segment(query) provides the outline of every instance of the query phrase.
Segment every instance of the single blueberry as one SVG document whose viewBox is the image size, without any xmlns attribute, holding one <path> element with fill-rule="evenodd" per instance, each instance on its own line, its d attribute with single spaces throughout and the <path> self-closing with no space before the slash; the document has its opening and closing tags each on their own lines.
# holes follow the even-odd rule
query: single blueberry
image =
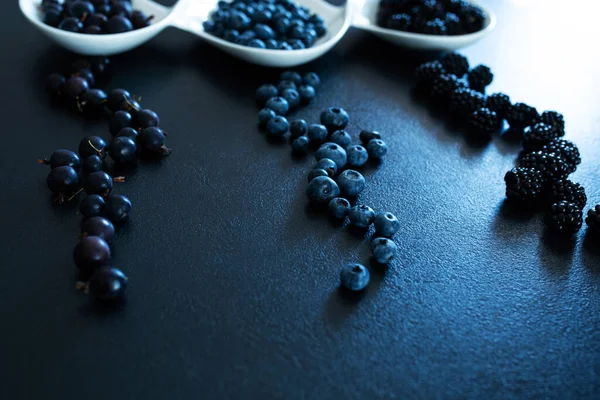
<svg viewBox="0 0 600 400">
<path fill-rule="evenodd" d="M 266 107 L 272 109 L 278 115 L 286 115 L 289 110 L 289 104 L 286 99 L 285 99 L 281 97 L 271 97 L 266 103 Z"/>
<path fill-rule="evenodd" d="M 367 146 L 367 150 L 370 157 L 377 159 L 381 159 L 386 154 L 388 149 L 386 144 L 383 140 L 377 139 L 373 139 L 368 142 Z"/>
<path fill-rule="evenodd" d="M 344 130 L 338 130 L 334 132 L 333 132 L 330 137 L 330 141 L 339 145 L 345 149 L 349 146 L 351 145 L 352 140 L 349 134 Z"/>
<path fill-rule="evenodd" d="M 320 144 L 324 143 L 327 139 L 328 133 L 326 127 L 320 124 L 311 124 L 308 128 L 308 136 L 311 142 L 311 143 Z"/>
<path fill-rule="evenodd" d="M 257 23 L 261 23 L 264 24 L 270 22 L 272 18 L 272 13 L 268 10 L 264 9 L 258 11 L 254 13 L 253 18 Z"/>
<path fill-rule="evenodd" d="M 315 89 L 316 89 L 320 86 L 321 82 L 319 77 L 316 73 L 312 72 L 311 72 L 304 74 L 303 80 L 304 84 L 311 86 Z"/>
<path fill-rule="evenodd" d="M 324 144 L 319 148 L 315 154 L 317 161 L 323 158 L 328 158 L 334 161 L 337 165 L 339 170 L 346 165 L 347 157 L 346 151 L 340 146 L 334 143 L 329 142 Z"/>
<path fill-rule="evenodd" d="M 239 31 L 247 29 L 251 25 L 251 21 L 250 17 L 243 12 L 238 10 L 233 10 L 229 12 L 228 24 L 230 29 L 234 29 Z M 214 21 L 216 19 L 213 17 Z"/>
<path fill-rule="evenodd" d="M 297 90 L 289 88 L 290 89 L 284 89 L 281 94 L 281 98 L 282 97 L 288 101 L 290 108 L 294 108 L 298 106 L 300 103 L 300 96 Z"/>
<path fill-rule="evenodd" d="M 273 39 L 269 39 L 264 41 L 267 49 L 276 49 L 278 48 L 278 44 L 277 40 Z"/>
<path fill-rule="evenodd" d="M 322 169 L 314 169 L 310 171 L 308 175 L 308 181 L 309 183 L 315 178 L 319 176 L 328 176 L 328 172 Z"/>
<path fill-rule="evenodd" d="M 313 29 L 305 29 L 304 33 L 300 39 L 301 39 L 307 48 L 312 47 L 316 41 L 317 39 L 317 35 L 315 30 Z"/>
<path fill-rule="evenodd" d="M 276 117 L 276 113 L 272 110 L 268 108 L 264 108 L 259 111 L 258 116 L 259 125 L 265 127 L 269 120 L 270 120 L 275 117 Z"/>
<path fill-rule="evenodd" d="M 274 27 L 275 32 L 276 32 L 281 35 L 286 35 L 290 27 L 290 20 L 284 17 L 275 20 Z"/>
<path fill-rule="evenodd" d="M 300 19 L 292 17 L 290 24 L 290 29 L 294 28 L 295 27 L 299 27 L 304 28 L 305 24 L 305 22 Z"/>
<path fill-rule="evenodd" d="M 215 29 L 215 22 L 211 21 L 204 21 L 203 24 L 202 24 L 205 31 L 205 32 L 209 33 L 213 33 Z"/>
<path fill-rule="evenodd" d="M 302 153 L 307 151 L 308 149 L 309 144 L 309 140 L 307 136 L 300 136 L 293 140 L 291 144 L 292 150 L 297 153 Z"/>
<path fill-rule="evenodd" d="M 375 139 L 381 139 L 381 135 L 380 133 L 376 131 L 372 131 L 362 130 L 359 135 L 360 140 L 364 143 L 367 144 L 370 140 Z"/>
<path fill-rule="evenodd" d="M 236 43 L 239 37 L 239 33 L 237 30 L 233 30 L 229 29 L 230 30 L 225 30 L 223 33 L 223 39 L 228 41 L 231 42 Z"/>
<path fill-rule="evenodd" d="M 291 27 L 288 34 L 289 37 L 295 39 L 302 39 L 304 35 L 305 30 L 304 27 L 298 26 L 297 25 Z"/>
<path fill-rule="evenodd" d="M 247 45 L 249 47 L 262 49 L 266 49 L 266 45 L 265 44 L 262 40 L 258 39 L 255 38 L 255 39 L 250 40 Z"/>
<path fill-rule="evenodd" d="M 370 274 L 367 268 L 360 264 L 356 263 L 352 263 L 344 266 L 340 272 L 340 276 L 342 287 L 352 291 L 360 291 L 366 288 L 370 281 Z"/>
<path fill-rule="evenodd" d="M 337 173 L 338 170 L 337 165 L 333 160 L 327 158 L 323 158 L 319 160 L 318 160 L 316 165 L 315 168 L 324 170 L 328 173 L 329 177 L 334 178 Z M 339 187 L 339 182 L 338 185 Z"/>
<path fill-rule="evenodd" d="M 267 25 L 258 23 L 260 24 L 255 24 L 254 30 L 256 34 L 259 39 L 264 40 L 272 39 L 275 37 L 275 33 L 272 29 L 272 28 Z"/>
<path fill-rule="evenodd" d="M 367 161 L 369 156 L 367 150 L 363 146 L 359 145 L 352 145 L 346 148 L 347 156 L 347 162 L 349 166 L 354 167 L 360 167 L 364 165 Z"/>
<path fill-rule="evenodd" d="M 314 28 L 317 33 L 317 36 L 320 38 L 326 35 L 327 31 L 326 25 L 325 24 L 317 23 Z"/>
<path fill-rule="evenodd" d="M 338 219 L 342 219 L 346 217 L 351 209 L 351 205 L 347 199 L 340 197 L 336 197 L 330 201 L 328 207 L 330 214 L 334 217 Z"/>
<path fill-rule="evenodd" d="M 217 22 L 215 25 L 214 31 L 212 32 L 214 36 L 216 36 L 222 38 L 225 30 L 225 24 L 222 22 Z"/>
<path fill-rule="evenodd" d="M 395 256 L 397 252 L 397 247 L 395 243 L 390 239 L 381 237 L 377 237 L 372 240 L 371 245 L 371 251 L 374 258 L 377 263 L 382 264 L 388 264 Z"/>
<path fill-rule="evenodd" d="M 297 88 L 296 84 L 293 81 L 289 80 L 282 80 L 278 83 L 277 87 L 280 92 L 283 92 L 283 90 L 288 89 L 292 89 L 296 90 Z"/>
<path fill-rule="evenodd" d="M 349 215 L 350 223 L 355 226 L 359 228 L 368 228 L 374 220 L 375 214 L 372 208 L 368 206 L 364 205 L 356 205 L 350 210 Z"/>
<path fill-rule="evenodd" d="M 400 223 L 396 217 L 391 213 L 387 212 L 383 212 L 377 214 L 374 220 L 374 223 L 376 234 L 380 236 L 389 237 L 393 236 L 400 228 Z"/>
<path fill-rule="evenodd" d="M 319 204 L 327 204 L 334 198 L 339 196 L 340 192 L 339 188 L 336 182 L 330 178 L 326 176 L 320 176 L 313 179 L 308 185 L 306 190 L 306 194 L 311 202 Z"/>
<path fill-rule="evenodd" d="M 359 195 L 364 189 L 366 185 L 366 181 L 364 177 L 359 172 L 354 170 L 349 169 L 342 172 L 336 179 L 341 193 L 346 196 L 350 197 L 354 197 Z"/>
<path fill-rule="evenodd" d="M 293 50 L 305 49 L 306 47 L 302 41 L 303 40 L 297 39 L 293 39 L 288 42 Z"/>
<path fill-rule="evenodd" d="M 342 108 L 335 107 L 331 107 L 321 113 L 320 118 L 321 123 L 326 126 L 329 131 L 333 132 L 337 130 L 342 130 L 348 125 L 349 121 L 349 116 L 347 112 Z"/>
<path fill-rule="evenodd" d="M 294 138 L 301 136 L 306 135 L 308 131 L 308 125 L 306 121 L 302 119 L 297 119 L 299 120 L 295 120 L 290 123 L 290 129 L 291 137 Z"/>
<path fill-rule="evenodd" d="M 278 45 L 278 49 L 281 50 L 293 50 L 293 49 L 288 43 L 284 41 L 280 41 Z"/>
<path fill-rule="evenodd" d="M 257 101 L 260 106 L 264 105 L 270 98 L 277 97 L 279 93 L 277 87 L 271 84 L 265 84 L 260 86 L 257 90 L 255 95 Z"/>
<path fill-rule="evenodd" d="M 309 20 L 310 22 L 311 23 L 315 25 L 320 24 L 325 24 L 325 22 L 323 18 L 320 15 L 316 14 L 312 14 Z"/>
<path fill-rule="evenodd" d="M 272 118 L 267 122 L 266 131 L 269 136 L 276 137 L 281 137 L 285 135 L 289 130 L 289 126 L 288 122 L 286 118 L 282 116 L 277 116 Z"/>
<path fill-rule="evenodd" d="M 301 75 L 298 72 L 294 71 L 289 70 L 282 72 L 280 76 L 280 81 L 290 81 L 294 83 L 296 85 L 301 85 L 303 82 Z"/>
<path fill-rule="evenodd" d="M 248 45 L 250 41 L 256 38 L 256 33 L 252 30 L 246 30 L 241 33 L 238 38 L 237 43 L 237 44 L 244 45 L 244 46 Z"/>
<path fill-rule="evenodd" d="M 292 16 L 291 12 L 288 11 L 284 8 L 280 9 L 273 15 L 273 18 L 274 20 L 284 18 L 290 20 L 291 20 Z"/>
<path fill-rule="evenodd" d="M 315 97 L 316 93 L 315 89 L 311 86 L 307 85 L 300 85 L 298 88 L 298 92 L 300 96 L 300 99 L 301 103 L 306 104 L 310 103 Z"/>
</svg>

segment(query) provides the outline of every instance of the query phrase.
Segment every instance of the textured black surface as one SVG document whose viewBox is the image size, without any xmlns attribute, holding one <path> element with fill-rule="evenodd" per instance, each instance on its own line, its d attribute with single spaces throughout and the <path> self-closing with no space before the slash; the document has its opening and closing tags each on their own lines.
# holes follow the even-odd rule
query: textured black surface
<svg viewBox="0 0 600 400">
<path fill-rule="evenodd" d="M 367 168 L 368 186 L 360 200 L 374 208 L 396 213 L 403 226 L 396 238 L 401 253 L 387 271 L 372 269 L 373 282 L 361 299 L 349 299 L 338 292 L 339 268 L 344 261 L 368 261 L 368 242 L 307 209 L 303 190 L 313 158 L 291 159 L 288 145 L 269 144 L 256 128 L 255 87 L 276 77 L 279 72 L 245 65 L 207 46 L 185 33 L 171 29 L 132 54 L 114 58 L 110 88 L 124 86 L 143 98 L 144 105 L 158 111 L 174 153 L 159 164 L 141 164 L 117 190 L 134 201 L 131 223 L 116 236 L 114 260 L 131 277 L 127 303 L 120 312 L 102 312 L 90 306 L 85 296 L 74 290 L 74 268 L 71 257 L 79 220 L 72 208 L 52 206 L 45 182 L 47 170 L 34 161 L 60 147 L 74 148 L 85 134 L 109 135 L 105 124 L 91 123 L 51 105 L 42 92 L 43 77 L 70 58 L 21 19 L 15 2 L 8 2 L 0 29 L 4 57 L 0 70 L 4 97 L 0 186 L 2 232 L 0 296 L 1 334 L 0 399 L 205 398 L 452 398 L 597 398 L 600 394 L 600 271 L 597 239 L 586 237 L 584 227 L 573 247 L 556 245 L 542 234 L 541 217 L 514 216 L 503 204 L 503 174 L 512 167 L 518 147 L 498 137 L 485 147 L 475 147 L 412 98 L 409 90 L 413 60 L 393 47 L 354 30 L 330 54 L 304 69 L 319 72 L 324 82 L 316 102 L 297 114 L 315 122 L 321 109 L 331 105 L 344 106 L 351 114 L 350 132 L 356 137 L 360 129 L 377 129 L 384 134 L 391 151 L 380 168 Z M 598 115 L 600 87 L 592 49 L 600 28 L 592 22 L 594 16 L 556 5 L 540 6 L 488 1 L 499 13 L 499 27 L 490 37 L 466 51 L 473 64 L 490 64 L 496 77 L 489 90 L 509 93 L 514 101 L 526 101 L 541 109 L 555 108 L 566 115 L 568 139 L 578 142 L 584 161 L 572 179 L 585 185 L 591 203 L 600 202 Z"/>
</svg>

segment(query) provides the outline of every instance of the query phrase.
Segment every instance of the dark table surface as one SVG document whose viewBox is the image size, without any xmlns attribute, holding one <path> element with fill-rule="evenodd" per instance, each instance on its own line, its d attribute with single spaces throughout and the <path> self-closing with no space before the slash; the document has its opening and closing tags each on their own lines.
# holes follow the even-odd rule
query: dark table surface
<svg viewBox="0 0 600 400">
<path fill-rule="evenodd" d="M 356 235 L 308 208 L 303 190 L 313 158 L 292 159 L 288 146 L 269 143 L 257 130 L 253 91 L 263 82 L 276 80 L 279 71 L 246 65 L 215 50 L 183 32 L 171 29 L 137 51 L 113 58 L 110 88 L 122 86 L 143 97 L 143 105 L 159 111 L 173 154 L 159 163 L 144 163 L 126 173 L 128 180 L 117 189 L 135 202 L 132 219 L 116 238 L 114 260 L 131 278 L 126 304 L 113 312 L 92 307 L 84 295 L 74 290 L 74 268 L 71 257 L 79 222 L 73 206 L 53 207 L 45 182 L 47 170 L 34 162 L 59 147 L 74 148 L 85 134 L 107 135 L 106 123 L 90 122 L 50 104 L 43 92 L 43 77 L 67 63 L 72 57 L 46 40 L 20 16 L 16 2 L 6 3 L 2 25 L 3 139 L 0 216 L 2 221 L 0 298 L 1 328 L 0 399 L 79 398 L 307 398 L 597 398 L 600 394 L 600 288 L 599 243 L 582 229 L 574 245 L 559 244 L 543 233 L 542 216 L 516 215 L 503 204 L 503 174 L 513 166 L 518 146 L 497 136 L 488 146 L 475 146 L 411 96 L 411 71 L 417 60 L 393 47 L 354 29 L 331 53 L 304 68 L 320 73 L 324 83 L 316 102 L 296 114 L 315 122 L 322 108 L 335 104 L 350 111 L 352 134 L 366 128 L 382 131 L 391 151 L 380 168 L 367 168 L 368 187 L 359 201 L 396 214 L 403 226 L 396 238 L 400 254 L 387 270 L 372 267 L 373 282 L 361 298 L 350 298 L 339 292 L 339 269 L 345 261 L 369 261 L 368 236 Z M 489 91 L 502 91 L 541 109 L 557 109 L 566 116 L 568 137 L 579 145 L 584 160 L 573 179 L 585 185 L 591 204 L 600 202 L 599 142 L 598 135 L 600 89 L 594 48 L 600 29 L 593 15 L 551 3 L 486 1 L 498 13 L 498 30 L 465 52 L 473 63 L 490 64 L 496 76 Z"/>
</svg>

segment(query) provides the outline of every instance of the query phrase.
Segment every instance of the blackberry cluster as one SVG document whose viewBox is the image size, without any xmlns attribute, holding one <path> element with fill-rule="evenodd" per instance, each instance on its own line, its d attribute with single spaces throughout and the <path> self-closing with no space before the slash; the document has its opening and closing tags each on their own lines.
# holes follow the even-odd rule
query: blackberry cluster
<svg viewBox="0 0 600 400">
<path fill-rule="evenodd" d="M 377 16 L 377 24 L 384 28 L 433 35 L 462 35 L 477 32 L 484 28 L 486 16 L 482 9 L 470 2 L 459 0 L 380 0 Z"/>
<path fill-rule="evenodd" d="M 539 116 L 538 112 L 535 108 L 524 103 L 516 103 L 509 107 L 506 115 L 506 119 L 510 125 L 511 128 L 516 129 L 523 129 L 528 126 L 532 125 L 534 121 L 536 121 Z"/>
<path fill-rule="evenodd" d="M 490 135 L 500 130 L 502 125 L 502 119 L 498 116 L 496 112 L 491 110 L 487 108 L 480 108 L 471 114 L 468 120 L 468 124 L 472 131 L 477 134 L 482 135 Z"/>
<path fill-rule="evenodd" d="M 595 207 L 589 210 L 586 219 L 586 223 L 592 231 L 597 232 L 595 233 L 600 233 L 600 205 L 596 205 Z"/>
<path fill-rule="evenodd" d="M 496 93 L 487 97 L 487 101 L 486 106 L 491 110 L 496 112 L 500 118 L 506 118 L 509 109 L 511 105 L 510 97 L 502 93 Z"/>
<path fill-rule="evenodd" d="M 456 89 L 461 88 L 466 88 L 467 86 L 466 82 L 457 78 L 457 76 L 453 74 L 443 74 L 438 76 L 432 81 L 431 86 L 430 96 L 432 100 L 442 103 L 448 101 L 451 95 Z"/>
<path fill-rule="evenodd" d="M 437 61 L 428 62 L 420 65 L 415 71 L 414 77 L 418 88 L 425 89 L 429 87 L 433 80 L 447 72 L 441 62 L 436 60 Z"/>
<path fill-rule="evenodd" d="M 542 149 L 543 146 L 561 137 L 561 132 L 555 130 L 549 125 L 542 122 L 539 122 L 534 125 L 527 127 L 524 131 L 522 145 L 525 151 L 534 151 Z"/>
<path fill-rule="evenodd" d="M 490 85 L 493 80 L 493 74 L 490 68 L 484 65 L 478 65 L 468 72 L 468 79 L 470 86 L 472 89 L 485 94 L 485 88 Z"/>
<path fill-rule="evenodd" d="M 552 183 L 549 194 L 551 203 L 557 203 L 563 201 L 575 204 L 582 210 L 585 206 L 587 202 L 587 198 L 584 187 L 567 179 L 563 179 Z"/>
<path fill-rule="evenodd" d="M 526 153 L 519 158 L 519 166 L 526 168 L 535 169 L 541 172 L 544 178 L 548 182 L 553 182 L 565 178 L 568 174 L 568 167 L 562 159 L 556 155 L 551 153 L 545 153 L 541 150 L 536 152 Z"/>
<path fill-rule="evenodd" d="M 556 137 L 560 137 L 564 136 L 565 132 L 565 124 L 563 115 L 555 111 L 544 111 L 541 115 L 535 122 L 540 122 L 546 124 L 552 128 L 556 136 Z"/>
<path fill-rule="evenodd" d="M 505 174 L 506 191 L 506 196 L 511 202 L 533 204 L 539 199 L 543 192 L 544 179 L 542 173 L 535 169 L 527 168 L 514 168 Z"/>
<path fill-rule="evenodd" d="M 483 94 L 474 90 L 467 88 L 458 88 L 451 93 L 451 109 L 463 117 L 468 116 L 477 110 L 485 107 L 486 99 Z"/>
<path fill-rule="evenodd" d="M 555 140 L 543 146 L 541 150 L 546 153 L 551 153 L 555 154 L 561 158 L 567 165 L 569 173 L 573 173 L 581 162 L 581 158 L 580 153 L 576 145 L 570 141 L 566 140 Z"/>
<path fill-rule="evenodd" d="M 579 231 L 582 225 L 583 220 L 582 215 L 582 211 L 576 204 L 565 201 L 560 201 L 552 205 L 546 219 L 546 224 L 549 229 L 554 232 L 565 235 L 572 235 Z"/>
<path fill-rule="evenodd" d="M 447 54 L 441 58 L 440 62 L 448 73 L 456 75 L 457 77 L 461 77 L 466 74 L 469 70 L 469 64 L 468 59 L 464 56 L 458 53 L 453 52 Z"/>
</svg>

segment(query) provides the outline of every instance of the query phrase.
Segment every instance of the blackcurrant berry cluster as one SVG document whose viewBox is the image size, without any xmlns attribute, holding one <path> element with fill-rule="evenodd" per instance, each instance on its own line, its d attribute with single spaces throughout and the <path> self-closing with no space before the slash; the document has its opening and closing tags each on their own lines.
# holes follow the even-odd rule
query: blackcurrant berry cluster
<svg viewBox="0 0 600 400">
<path fill-rule="evenodd" d="M 144 28 L 150 25 L 153 18 L 142 11 L 132 9 L 131 0 L 42 0 L 39 8 L 41 20 L 48 25 L 65 31 L 86 34 L 116 34 Z"/>
<path fill-rule="evenodd" d="M 309 48 L 313 46 L 317 40 L 325 35 L 327 31 L 326 24 L 322 17 L 317 14 L 312 14 L 308 8 L 300 6 L 291 0 L 237 0 L 235 1 L 218 1 L 218 8 L 211 13 L 209 19 L 203 23 L 204 30 L 208 33 L 229 42 L 244 46 L 263 49 L 284 50 L 293 50 Z"/>
<path fill-rule="evenodd" d="M 320 112 L 319 123 L 308 124 L 304 119 L 297 119 L 289 123 L 285 116 L 289 111 L 297 108 L 298 104 L 307 104 L 313 99 L 315 92 L 313 88 L 320 86 L 320 79 L 315 73 L 309 73 L 302 76 L 294 71 L 286 71 L 281 74 L 279 85 L 267 84 L 260 86 L 256 93 L 258 106 L 265 106 L 258 114 L 259 125 L 269 137 L 286 138 L 288 133 L 293 155 L 304 155 L 311 149 L 315 149 L 316 166 L 308 173 L 308 185 L 305 192 L 310 202 L 318 208 L 327 209 L 332 218 L 343 221 L 348 217 L 350 225 L 358 229 L 368 230 L 371 225 L 375 226 L 375 237 L 371 243 L 371 250 L 374 260 L 381 264 L 387 264 L 396 256 L 397 246 L 390 238 L 400 229 L 400 224 L 394 215 L 388 212 L 376 213 L 371 207 L 361 204 L 354 204 L 366 185 L 366 180 L 358 170 L 366 166 L 369 159 L 379 163 L 387 153 L 388 149 L 379 132 L 362 130 L 359 135 L 361 144 L 353 144 L 352 136 L 346 129 L 350 120 L 349 114 L 341 107 L 331 107 Z M 354 291 L 365 289 L 369 281 L 369 270 L 359 264 L 347 264 L 342 270 L 340 275 L 343 288 Z M 310 97 L 302 96 L 302 87 L 309 87 Z"/>
<path fill-rule="evenodd" d="M 108 119 L 110 132 L 113 137 L 109 144 L 100 136 L 87 136 L 80 141 L 77 152 L 61 149 L 54 151 L 49 157 L 37 162 L 49 165 L 51 169 L 47 178 L 47 184 L 58 204 L 73 200 L 83 191 L 86 195 L 80 203 L 79 211 L 83 218 L 80 241 L 74 249 L 74 260 L 78 270 L 78 281 L 75 287 L 92 294 L 95 299 L 102 301 L 115 300 L 123 296 L 127 283 L 127 278 L 119 269 L 112 266 L 110 246 L 117 227 L 127 221 L 132 209 L 132 203 L 126 196 L 113 193 L 114 183 L 124 182 L 125 178 L 121 176 L 112 176 L 107 172 L 116 165 L 135 162 L 140 155 L 153 156 L 167 155 L 170 151 L 165 145 L 165 132 L 159 128 L 159 117 L 154 111 L 142 108 L 138 101 L 125 89 L 115 89 L 107 95 L 103 90 L 93 88 L 97 77 L 105 73 L 109 60 L 103 57 L 75 60 L 68 74 L 54 73 L 47 78 L 46 87 L 52 99 L 80 111 L 86 117 L 103 117 Z"/>
</svg>

